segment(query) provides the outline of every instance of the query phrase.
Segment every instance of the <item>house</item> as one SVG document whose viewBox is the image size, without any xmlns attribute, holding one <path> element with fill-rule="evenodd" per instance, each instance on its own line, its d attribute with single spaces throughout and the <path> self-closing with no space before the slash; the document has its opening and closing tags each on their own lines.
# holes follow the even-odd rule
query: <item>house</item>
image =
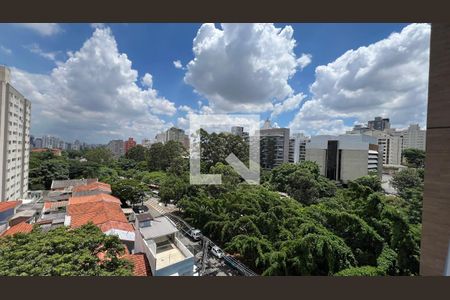
<svg viewBox="0 0 450 300">
<path fill-rule="evenodd" d="M 7 229 L 9 220 L 11 219 L 16 212 L 17 207 L 21 205 L 23 201 L 17 200 L 19 201 L 12 201 L 0 202 L 0 234 Z"/>
<path fill-rule="evenodd" d="M 145 253 L 150 265 L 153 276 L 192 276 L 194 272 L 194 255 L 183 245 L 179 239 L 180 234 L 178 230 L 175 226 L 167 217 L 163 216 L 154 218 L 148 213 L 136 215 L 135 226 L 135 253 Z"/>
<path fill-rule="evenodd" d="M 99 182 L 97 178 L 93 178 L 89 179 L 81 179 L 61 180 L 53 180 L 51 186 L 51 190 L 54 191 L 72 191 L 73 188 L 80 185 L 87 185 L 95 182 Z"/>
<path fill-rule="evenodd" d="M 79 227 L 90 222 L 99 227 L 105 234 L 112 235 L 117 235 L 121 241 L 125 244 L 130 251 L 134 248 L 135 232 L 133 226 L 128 221 L 121 208 L 121 202 L 119 199 L 108 194 L 96 194 L 98 195 L 93 195 L 74 197 L 70 197 L 67 207 L 67 211 L 64 224 L 73 228 Z"/>
<path fill-rule="evenodd" d="M 33 227 L 34 226 L 25 222 L 21 222 L 11 227 L 1 234 L 0 233 L 0 237 L 9 236 L 19 233 L 28 233 L 32 231 Z"/>
<path fill-rule="evenodd" d="M 100 182 L 94 182 L 89 184 L 83 185 L 74 186 L 72 190 L 72 195 L 74 196 L 78 196 L 91 195 L 103 193 L 110 194 L 112 193 L 111 185 L 106 183 Z"/>
</svg>

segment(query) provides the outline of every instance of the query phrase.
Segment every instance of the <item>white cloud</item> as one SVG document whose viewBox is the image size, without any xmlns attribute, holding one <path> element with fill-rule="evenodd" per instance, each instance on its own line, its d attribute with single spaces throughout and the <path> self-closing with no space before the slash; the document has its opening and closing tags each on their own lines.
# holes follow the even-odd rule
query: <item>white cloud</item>
<svg viewBox="0 0 450 300">
<path fill-rule="evenodd" d="M 306 95 L 299 93 L 287 99 L 282 102 L 278 103 L 275 104 L 271 116 L 271 118 L 275 117 L 285 112 L 291 111 L 299 108 L 300 104 L 303 99 L 305 99 Z"/>
<path fill-rule="evenodd" d="M 308 65 L 310 64 L 312 60 L 312 56 L 311 54 L 307 54 L 303 53 L 300 58 L 297 59 L 297 61 L 299 65 L 300 68 L 303 69 Z"/>
<path fill-rule="evenodd" d="M 292 27 L 277 28 L 272 24 L 222 24 L 220 28 L 216 28 L 214 24 L 203 24 L 198 31 L 193 43 L 194 59 L 187 64 L 187 71 L 184 78 L 185 82 L 193 86 L 196 91 L 208 99 L 210 109 L 219 112 L 249 112 L 253 113 L 267 111 L 273 108 L 272 101 L 282 101 L 294 94 L 293 88 L 289 85 L 288 81 L 303 64 L 305 59 L 298 59 L 293 51 L 296 45 Z"/>
<path fill-rule="evenodd" d="M 162 97 L 158 96 L 158 92 L 153 88 L 141 89 L 138 85 L 138 72 L 132 68 L 132 63 L 124 53 L 119 53 L 115 39 L 109 28 L 97 28 L 91 37 L 83 45 L 80 50 L 73 52 L 65 62 L 54 68 L 49 75 L 39 74 L 33 74 L 17 69 L 12 69 L 12 77 L 14 86 L 32 101 L 32 130 L 36 135 L 53 134 L 70 139 L 76 138 L 88 141 L 101 141 L 105 142 L 110 138 L 123 138 L 129 136 L 139 138 L 153 134 L 164 129 L 169 125 L 159 118 L 157 114 L 173 115 L 176 111 L 174 103 Z"/>
<path fill-rule="evenodd" d="M 429 59 L 429 48 L 430 28 L 429 24 L 412 24 L 407 26 L 399 33 L 394 33 L 382 40 L 368 46 L 348 51 L 331 63 L 316 67 L 316 80 L 311 86 L 312 99 L 306 102 L 289 125 L 295 131 L 301 130 L 311 134 L 327 132 L 338 132 L 342 133 L 348 128 L 344 124 L 344 118 L 355 118 L 358 123 L 364 123 L 376 116 L 389 117 L 394 126 L 401 128 L 407 127 L 411 123 L 418 123 L 424 126 L 426 121 Z"/>
<path fill-rule="evenodd" d="M 175 68 L 179 69 L 183 69 L 183 66 L 180 60 L 176 60 L 174 61 L 173 62 L 173 63 L 175 67 Z"/>
<path fill-rule="evenodd" d="M 12 50 L 2 45 L 0 45 L 0 51 L 8 55 L 11 55 L 12 54 Z"/>
<path fill-rule="evenodd" d="M 153 78 L 151 74 L 147 73 L 145 73 L 144 77 L 142 79 L 142 84 L 147 87 L 152 88 L 153 84 Z"/>
<path fill-rule="evenodd" d="M 30 29 L 44 36 L 49 36 L 54 35 L 62 31 L 62 29 L 60 25 L 56 23 L 21 23 L 16 25 L 24 27 Z"/>
<path fill-rule="evenodd" d="M 60 51 L 43 51 L 37 43 L 33 43 L 33 44 L 25 46 L 25 48 L 29 50 L 31 52 L 45 58 L 54 62 L 57 62 L 57 57 L 60 53 Z"/>
</svg>

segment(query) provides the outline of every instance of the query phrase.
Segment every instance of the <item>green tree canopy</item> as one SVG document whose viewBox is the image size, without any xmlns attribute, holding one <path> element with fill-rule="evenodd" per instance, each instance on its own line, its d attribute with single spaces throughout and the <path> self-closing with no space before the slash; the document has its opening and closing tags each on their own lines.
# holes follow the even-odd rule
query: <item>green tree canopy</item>
<svg viewBox="0 0 450 300">
<path fill-rule="evenodd" d="M 407 163 L 412 167 L 419 168 L 423 168 L 425 163 L 425 151 L 419 149 L 411 148 L 409 149 L 404 149 L 402 153 L 402 155 L 406 160 Z"/>
<path fill-rule="evenodd" d="M 31 233 L 25 234 L 20 233 L 15 235 L 0 238 L 0 276 L 131 276 L 133 267 L 130 261 L 118 257 L 124 253 L 125 248 L 117 236 L 111 236 L 103 234 L 100 229 L 92 224 L 88 224 L 76 229 L 70 229 L 66 227 L 59 227 L 43 233 L 40 229 L 34 229 Z M 106 254 L 103 260 L 97 256 L 101 253 Z"/>
</svg>

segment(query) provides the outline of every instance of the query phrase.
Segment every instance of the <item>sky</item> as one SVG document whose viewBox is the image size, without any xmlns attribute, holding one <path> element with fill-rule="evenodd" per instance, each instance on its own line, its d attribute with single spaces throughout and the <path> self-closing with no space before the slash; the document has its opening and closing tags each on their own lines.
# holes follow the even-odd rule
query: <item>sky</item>
<svg viewBox="0 0 450 300">
<path fill-rule="evenodd" d="M 32 102 L 31 132 L 34 136 L 53 135 L 70 142 L 76 139 L 90 143 L 106 143 L 112 139 L 125 139 L 133 137 L 140 142 L 143 138 L 153 139 L 156 134 L 172 126 L 188 130 L 190 114 L 259 114 L 261 121 L 269 118 L 274 126 L 289 127 L 292 133 L 302 132 L 308 135 L 344 133 L 356 124 L 365 123 L 376 116 L 389 117 L 393 127 L 406 128 L 409 124 L 417 123 L 424 127 L 426 123 L 430 28 L 429 24 L 298 23 L 288 24 L 228 24 L 150 23 L 91 24 L 23 23 L 17 24 L 0 24 L 0 63 L 11 68 L 13 86 Z"/>
</svg>

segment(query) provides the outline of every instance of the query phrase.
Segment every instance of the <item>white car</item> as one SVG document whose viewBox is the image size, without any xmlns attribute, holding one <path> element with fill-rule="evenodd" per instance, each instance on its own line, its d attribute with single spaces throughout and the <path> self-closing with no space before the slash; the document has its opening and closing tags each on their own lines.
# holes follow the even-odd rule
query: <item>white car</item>
<svg viewBox="0 0 450 300">
<path fill-rule="evenodd" d="M 201 236 L 201 231 L 197 229 L 192 229 L 188 231 L 188 235 L 194 240 L 199 240 Z"/>
<path fill-rule="evenodd" d="M 222 249 L 217 246 L 215 246 L 211 248 L 211 251 L 213 255 L 220 259 L 221 258 L 224 256 L 224 253 Z"/>
</svg>

